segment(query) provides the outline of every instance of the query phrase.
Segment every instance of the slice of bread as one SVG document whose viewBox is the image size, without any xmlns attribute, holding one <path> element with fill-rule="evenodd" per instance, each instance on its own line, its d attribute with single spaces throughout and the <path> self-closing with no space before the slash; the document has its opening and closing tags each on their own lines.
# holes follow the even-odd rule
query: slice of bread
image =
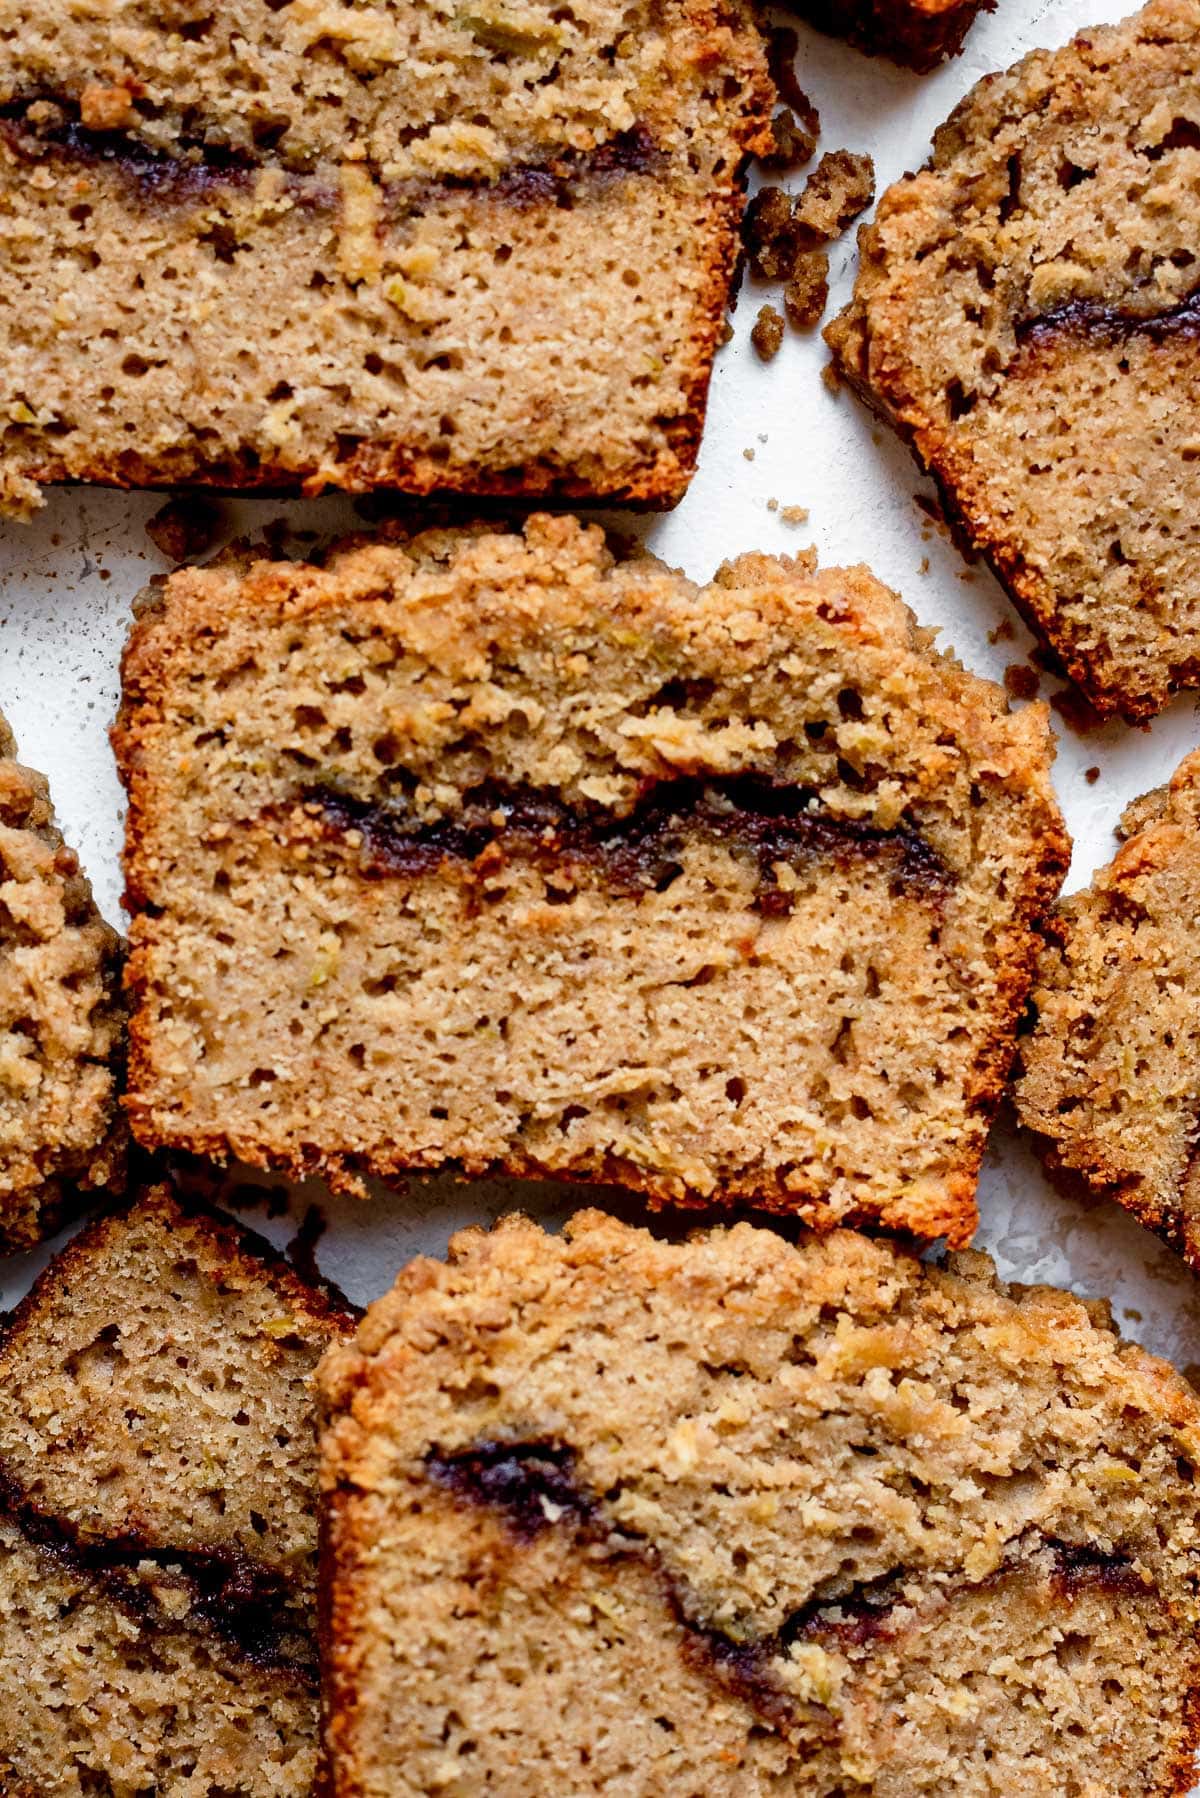
<svg viewBox="0 0 1200 1798">
<path fill-rule="evenodd" d="M 68 0 L 11 0 L 0 62 L 0 350 L 8 383 L 0 437 L 0 510 L 29 510 L 52 481 L 261 489 L 560 494 L 666 504 L 679 499 L 692 473 L 736 255 L 747 156 L 769 145 L 770 87 L 759 31 L 744 0 L 586 0 L 567 10 L 547 0 L 473 0 L 458 9 L 411 0 L 355 5 L 247 0 L 235 9 L 141 8 L 122 23 Z"/>
<path fill-rule="evenodd" d="M 119 1190 L 124 1181 L 125 1133 L 118 1111 L 118 1083 L 124 1048 L 124 1010 L 120 1000 L 120 943 L 95 907 L 89 883 L 56 826 L 47 784 L 42 776 L 18 764 L 12 734 L 0 716 L 0 1250 L 24 1249 L 55 1230 L 80 1191 Z"/>
<path fill-rule="evenodd" d="M 1099 712 L 1139 720 L 1159 711 L 1175 688 L 1200 685 L 1200 445 L 1194 423 L 1200 392 L 1196 182 L 1200 121 L 1200 0 L 1156 0 L 1125 23 L 1086 31 L 1061 51 L 1037 53 L 976 86 L 937 133 L 930 165 L 891 187 L 860 237 L 860 266 L 852 303 L 826 331 L 838 368 L 899 432 L 941 487 L 946 511 Z"/>
<path fill-rule="evenodd" d="M 960 52 L 967 33 L 980 11 L 994 10 L 997 0 L 792 0 L 797 10 L 822 30 L 847 38 L 850 43 L 869 54 L 881 54 L 920 72 L 928 72 L 940 62 Z"/>
<path fill-rule="evenodd" d="M 355 1317 L 342 1300 L 305 1281 L 267 1247 L 225 1218 L 182 1204 L 159 1188 L 128 1209 L 92 1222 L 48 1267 L 6 1325 L 0 1344 L 0 1504 L 5 1535 L 0 1570 L 0 1770 L 40 1794 L 174 1792 L 196 1797 L 309 1792 L 314 1762 L 317 1540 L 313 1374 L 321 1353 L 350 1334 Z M 71 1694 L 65 1711 L 53 1694 Z"/>
<path fill-rule="evenodd" d="M 1186 1792 L 1200 1707 L 1200 1403 L 1182 1378 L 1114 1334 L 1106 1310 L 1052 1290 L 1005 1288 L 983 1255 L 956 1256 L 945 1271 L 846 1231 L 792 1245 L 747 1224 L 670 1244 L 591 1212 L 554 1239 L 523 1219 L 457 1238 L 446 1265 L 418 1260 L 367 1314 L 355 1345 L 335 1350 L 321 1368 L 328 1633 L 322 1704 L 331 1798 L 557 1797 L 561 1792 L 810 1798 L 976 1798 L 988 1791 L 1061 1798 Z"/>
<path fill-rule="evenodd" d="M 1133 803 L 1121 819 L 1122 845 L 1112 862 L 1097 873 L 1090 888 L 1064 900 L 1046 923 L 1049 940 L 1034 982 L 1035 1028 L 1022 1039 L 1014 1093 L 1020 1119 L 1034 1132 L 1049 1163 L 1080 1175 L 1092 1190 L 1117 1200 L 1200 1269 L 1200 1114 L 1196 1070 L 1200 1047 L 1200 969 L 1195 924 L 1200 907 L 1200 756 L 1199 752 L 1186 757 L 1167 786 Z"/>
<path fill-rule="evenodd" d="M 126 871 L 132 920 L 130 1120 L 140 1141 L 327 1177 L 339 1184 L 441 1165 L 625 1182 L 658 1203 L 753 1203 L 827 1225 L 851 1216 L 966 1241 L 988 1119 L 1003 1084 L 1038 939 L 1033 926 L 1062 881 L 1067 843 L 1048 779 L 1051 741 L 1044 707 L 1010 715 L 1002 691 L 962 670 L 869 573 L 746 555 L 700 588 L 647 555 L 615 561 L 598 528 L 543 515 L 514 535 L 482 527 L 348 544 L 317 566 L 261 561 L 178 571 L 136 626 L 125 660 L 123 708 L 113 741 L 129 795 Z"/>
</svg>

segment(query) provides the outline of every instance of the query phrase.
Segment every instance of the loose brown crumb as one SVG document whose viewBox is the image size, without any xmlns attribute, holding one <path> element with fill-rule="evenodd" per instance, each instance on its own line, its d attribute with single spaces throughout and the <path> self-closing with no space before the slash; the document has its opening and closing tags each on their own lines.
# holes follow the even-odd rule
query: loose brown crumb
<svg viewBox="0 0 1200 1798">
<path fill-rule="evenodd" d="M 718 341 L 718 348 L 723 348 L 731 341 L 734 335 L 734 329 L 731 319 L 727 316 L 723 319 Z"/>
<path fill-rule="evenodd" d="M 774 513 L 778 511 L 779 507 L 778 499 L 774 497 L 769 497 L 766 503 L 768 511 Z"/>
<path fill-rule="evenodd" d="M 840 373 L 835 364 L 831 361 L 826 363 L 821 372 L 821 378 L 823 383 L 832 394 L 836 395 L 840 393 L 843 383 Z"/>
<path fill-rule="evenodd" d="M 753 447 L 745 447 L 742 452 L 744 459 L 751 463 L 755 460 L 756 452 Z"/>
<path fill-rule="evenodd" d="M 793 262 L 792 271 L 784 290 L 784 307 L 789 323 L 797 330 L 809 329 L 818 324 L 826 306 L 829 289 L 828 277 L 829 265 L 827 253 L 819 250 L 799 253 Z"/>
<path fill-rule="evenodd" d="M 993 645 L 1013 640 L 1015 636 L 1015 628 L 1010 618 L 1003 618 L 995 628 L 988 633 L 988 642 Z"/>
<path fill-rule="evenodd" d="M 760 310 L 751 332 L 751 340 L 761 360 L 770 361 L 776 355 L 782 343 L 784 334 L 784 319 L 772 305 L 764 305 Z"/>
<path fill-rule="evenodd" d="M 771 280 L 786 280 L 790 275 L 797 256 L 797 249 L 792 200 L 780 187 L 768 186 L 760 190 L 749 203 L 743 223 L 742 234 L 752 274 L 759 278 Z"/>
<path fill-rule="evenodd" d="M 1037 696 L 1039 689 L 1039 676 L 1036 670 L 1025 662 L 1009 664 L 1004 671 L 1004 685 L 1010 697 L 1020 700 L 1032 700 Z"/>
<path fill-rule="evenodd" d="M 837 236 L 873 201 L 875 189 L 874 164 L 869 155 L 840 150 L 825 154 L 811 174 L 794 207 L 794 219 L 799 234 L 796 241 L 804 247 L 817 247 Z"/>
<path fill-rule="evenodd" d="M 759 159 L 763 166 L 775 169 L 797 168 L 808 162 L 815 152 L 819 125 L 816 109 L 809 105 L 807 117 L 800 118 L 788 107 L 775 114 L 771 122 L 773 148 L 760 154 Z"/>
<path fill-rule="evenodd" d="M 1093 785 L 1099 780 L 1101 773 L 1100 767 L 1096 765 L 1092 765 L 1086 769 L 1084 777 L 1089 785 Z"/>
<path fill-rule="evenodd" d="M 216 503 L 199 496 L 171 499 L 145 525 L 146 534 L 165 557 L 176 562 L 192 559 L 203 554 L 212 547 L 220 529 L 221 515 Z"/>
<path fill-rule="evenodd" d="M 799 525 L 808 521 L 810 515 L 808 508 L 797 505 L 790 505 L 783 508 L 780 515 L 784 523 L 790 525 Z"/>
<path fill-rule="evenodd" d="M 928 575 L 930 568 L 930 558 L 927 556 L 923 556 L 918 567 L 918 573 L 922 575 Z"/>
</svg>

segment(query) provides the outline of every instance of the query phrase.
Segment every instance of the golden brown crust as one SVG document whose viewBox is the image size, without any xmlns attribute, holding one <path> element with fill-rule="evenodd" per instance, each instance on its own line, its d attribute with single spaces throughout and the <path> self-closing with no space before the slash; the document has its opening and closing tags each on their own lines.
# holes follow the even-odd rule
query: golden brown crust
<svg viewBox="0 0 1200 1798">
<path fill-rule="evenodd" d="M 141 1192 L 90 1221 L 55 1255 L 0 1325 L 0 1380 L 4 1379 L 10 1345 L 29 1330 L 36 1330 L 42 1315 L 60 1301 L 63 1290 L 80 1281 L 86 1283 L 97 1256 L 122 1235 L 126 1218 L 135 1211 L 139 1219 L 156 1220 L 169 1232 L 186 1228 L 202 1237 L 234 1274 L 249 1286 L 260 1287 L 265 1279 L 297 1318 L 321 1332 L 346 1333 L 355 1327 L 362 1312 L 329 1282 L 305 1279 L 268 1240 L 193 1195 L 183 1198 L 164 1183 Z"/>
<path fill-rule="evenodd" d="M 83 1792 L 156 1789 L 298 1798 L 309 1789 L 316 1748 L 316 1546 L 312 1373 L 323 1350 L 349 1336 L 356 1314 L 337 1292 L 303 1278 L 268 1245 L 226 1216 L 160 1187 L 90 1223 L 47 1267 L 0 1334 L 0 1788 L 29 1779 L 48 1798 L 83 1798 Z"/>
</svg>

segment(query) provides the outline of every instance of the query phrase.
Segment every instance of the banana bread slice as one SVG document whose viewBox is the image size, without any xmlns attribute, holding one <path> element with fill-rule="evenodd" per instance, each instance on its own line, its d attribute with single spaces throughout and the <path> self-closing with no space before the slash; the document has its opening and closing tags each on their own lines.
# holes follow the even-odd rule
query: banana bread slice
<svg viewBox="0 0 1200 1798">
<path fill-rule="evenodd" d="M 7 376 L 0 434 L 0 510 L 29 511 L 46 482 L 81 480 L 131 486 L 558 493 L 669 505 L 682 495 L 695 463 L 711 367 L 733 276 L 747 156 L 770 145 L 770 87 L 759 31 L 744 0 L 587 0 L 566 9 L 547 0 L 472 0 L 459 8 L 408 0 L 358 6 L 335 0 L 248 0 L 234 9 L 178 3 L 110 12 L 61 0 L 11 0 L 0 50 L 0 350 Z"/>
<path fill-rule="evenodd" d="M 332 1798 L 588 1793 L 822 1796 L 1166 1794 L 1188 1789 L 1200 1686 L 1200 1406 L 1184 1380 L 1113 1333 L 1106 1309 L 1049 1289 L 1004 1288 L 985 1256 L 963 1255 L 943 1270 L 846 1231 L 794 1246 L 746 1224 L 672 1244 L 590 1212 L 554 1239 L 523 1219 L 458 1237 L 446 1265 L 418 1260 L 368 1313 L 355 1344 L 334 1350 L 321 1369 L 328 1637 L 323 1676 L 324 1739 Z"/>
<path fill-rule="evenodd" d="M 928 72 L 940 62 L 961 52 L 966 34 L 981 10 L 994 10 L 997 0 L 793 0 L 797 10 L 823 31 L 846 38 L 853 45 L 869 54 L 881 54 L 920 72 Z"/>
<path fill-rule="evenodd" d="M 25 1248 L 56 1229 L 78 1190 L 118 1189 L 123 1182 L 125 1134 L 118 1112 L 118 1065 L 124 1049 L 124 1013 L 120 998 L 119 939 L 97 912 L 88 882 L 56 826 L 44 777 L 18 764 L 9 727 L 0 716 L 0 1251 Z"/>
<path fill-rule="evenodd" d="M 0 1790 L 60 1796 L 157 1792 L 216 1798 L 237 1794 L 304 1798 L 312 1786 L 316 1748 L 316 1449 L 312 1378 L 321 1353 L 350 1334 L 355 1317 L 337 1297 L 303 1280 L 267 1247 L 225 1218 L 182 1205 L 159 1188 L 127 1210 L 93 1222 L 52 1262 L 8 1322 L 0 1343 Z"/>
<path fill-rule="evenodd" d="M 442 1166 L 623 1181 L 659 1203 L 744 1201 L 830 1223 L 851 1215 L 965 1241 L 973 1225 L 976 1172 L 1036 952 L 1035 922 L 1062 881 L 1067 843 L 1047 778 L 1051 743 L 1043 709 L 1010 715 L 1002 693 L 938 653 L 898 599 L 862 569 L 816 571 L 814 558 L 742 557 L 701 588 L 646 555 L 615 562 L 598 528 L 543 515 L 517 536 L 482 527 L 348 544 L 317 566 L 260 561 L 178 571 L 136 626 L 124 661 L 124 707 L 113 739 L 130 798 L 126 869 L 132 923 L 130 1120 L 140 1141 L 324 1176 L 353 1190 L 360 1176 Z"/>
<path fill-rule="evenodd" d="M 838 366 L 866 400 L 894 425 L 941 488 L 947 511 L 1100 714 L 1142 719 L 1158 711 L 1176 687 L 1200 685 L 1200 448 L 1194 422 L 1200 391 L 1200 275 L 1194 226 L 1200 119 L 1200 0 L 1155 0 L 1123 24 L 1089 30 L 1059 52 L 1040 52 L 977 85 L 935 136 L 932 162 L 890 188 L 860 239 L 860 266 L 852 302 L 826 332 Z"/>
<path fill-rule="evenodd" d="M 0 1338 L 0 1492 L 24 1520 L 54 1525 L 76 1546 L 171 1558 L 225 1590 L 228 1603 L 293 1606 L 313 1628 L 316 1583 L 315 1464 L 311 1379 L 322 1352 L 353 1329 L 354 1315 L 347 1304 L 303 1279 L 263 1242 L 216 1213 L 186 1209 L 162 1186 L 143 1196 L 133 1207 L 93 1222 L 55 1258 L 11 1316 Z"/>
<path fill-rule="evenodd" d="M 1121 819 L 1122 847 L 1087 890 L 1064 900 L 1047 921 L 1048 944 L 1037 971 L 1032 994 L 1037 1023 L 1021 1044 L 1014 1091 L 1019 1117 L 1034 1132 L 1049 1163 L 1078 1173 L 1093 1190 L 1119 1201 L 1200 1269 L 1200 1122 L 1196 1070 L 1200 1049 L 1200 969 L 1196 949 L 1196 919 L 1200 911 L 1200 758 L 1200 751 L 1185 758 L 1168 785 L 1133 803 Z"/>
</svg>

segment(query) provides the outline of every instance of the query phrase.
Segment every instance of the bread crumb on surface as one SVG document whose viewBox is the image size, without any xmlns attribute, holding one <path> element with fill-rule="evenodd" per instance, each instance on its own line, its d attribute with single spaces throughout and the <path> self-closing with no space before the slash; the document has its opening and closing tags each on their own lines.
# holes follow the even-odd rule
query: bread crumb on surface
<svg viewBox="0 0 1200 1798">
<path fill-rule="evenodd" d="M 1084 736 L 1093 734 L 1103 727 L 1105 720 L 1094 708 L 1084 693 L 1072 686 L 1052 695 L 1049 704 L 1067 726 L 1077 735 Z"/>
<path fill-rule="evenodd" d="M 799 167 L 808 162 L 815 152 L 819 131 L 819 118 L 816 108 L 808 101 L 804 112 L 799 116 L 790 108 L 785 108 L 775 114 L 771 122 L 772 149 L 760 155 L 759 160 L 765 167 L 783 169 Z"/>
<path fill-rule="evenodd" d="M 811 111 L 814 131 L 819 123 L 816 112 L 799 82 L 795 66 L 799 48 L 799 40 L 796 31 L 790 27 L 777 27 L 769 30 L 767 37 L 767 58 L 769 72 L 780 99 L 803 120 Z"/>
<path fill-rule="evenodd" d="M 743 223 L 742 235 L 752 274 L 761 279 L 784 280 L 790 276 L 797 253 L 793 223 L 793 199 L 779 186 L 765 186 L 755 195 L 748 206 Z"/>
<path fill-rule="evenodd" d="M 810 329 L 819 323 L 828 299 L 829 285 L 829 263 L 827 253 L 821 250 L 800 253 L 794 260 L 791 272 L 784 289 L 784 308 L 789 323 L 797 330 Z"/>
<path fill-rule="evenodd" d="M 838 150 L 825 154 L 808 178 L 795 207 L 796 221 L 807 247 L 815 247 L 836 237 L 873 202 L 875 190 L 874 164 L 870 155 Z"/>
<path fill-rule="evenodd" d="M 760 309 L 751 332 L 751 341 L 760 358 L 765 361 L 772 361 L 781 346 L 784 334 L 784 320 L 774 306 L 767 304 Z"/>
</svg>

